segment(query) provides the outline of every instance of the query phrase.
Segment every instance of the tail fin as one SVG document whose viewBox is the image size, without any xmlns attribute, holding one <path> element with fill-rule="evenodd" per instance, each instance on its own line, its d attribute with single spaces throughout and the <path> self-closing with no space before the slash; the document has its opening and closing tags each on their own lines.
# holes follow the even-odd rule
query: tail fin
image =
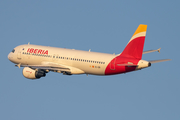
<svg viewBox="0 0 180 120">
<path fill-rule="evenodd" d="M 125 57 L 133 58 L 137 59 L 141 59 L 142 57 L 143 50 L 144 44 L 146 33 L 147 25 L 140 24 L 136 30 L 132 37 L 123 51 L 120 55 L 120 56 Z"/>
</svg>

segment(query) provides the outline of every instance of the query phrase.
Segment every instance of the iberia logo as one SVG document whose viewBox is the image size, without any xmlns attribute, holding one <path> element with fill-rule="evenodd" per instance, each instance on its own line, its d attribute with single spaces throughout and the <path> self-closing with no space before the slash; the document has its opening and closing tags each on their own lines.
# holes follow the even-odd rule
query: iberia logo
<svg viewBox="0 0 180 120">
<path fill-rule="evenodd" d="M 36 49 L 32 48 L 28 48 L 27 52 L 30 53 L 40 54 L 44 54 L 48 55 L 48 50 Z"/>
</svg>

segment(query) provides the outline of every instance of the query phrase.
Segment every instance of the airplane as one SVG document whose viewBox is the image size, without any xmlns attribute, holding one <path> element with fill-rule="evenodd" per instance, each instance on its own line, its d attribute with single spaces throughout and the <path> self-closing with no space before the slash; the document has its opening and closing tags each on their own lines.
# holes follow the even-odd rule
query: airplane
<svg viewBox="0 0 180 120">
<path fill-rule="evenodd" d="M 36 45 L 29 44 L 20 45 L 16 47 L 8 54 L 8 58 L 11 62 L 15 63 L 18 68 L 23 67 L 23 77 L 30 79 L 38 79 L 42 77 L 45 77 L 47 73 L 51 71 L 54 72 L 62 73 L 65 75 L 81 74 L 104 75 L 113 75 L 118 74 L 140 70 L 144 68 L 150 67 L 152 63 L 162 62 L 165 61 L 169 61 L 170 59 L 157 60 L 151 61 L 142 60 L 142 54 L 150 53 L 156 51 L 160 52 L 160 48 L 156 50 L 143 51 L 147 27 L 148 25 L 140 24 L 133 35 L 123 51 L 123 52 L 117 55 L 113 54 L 102 53 L 87 51 L 78 50 L 53 47 Z"/>
</svg>

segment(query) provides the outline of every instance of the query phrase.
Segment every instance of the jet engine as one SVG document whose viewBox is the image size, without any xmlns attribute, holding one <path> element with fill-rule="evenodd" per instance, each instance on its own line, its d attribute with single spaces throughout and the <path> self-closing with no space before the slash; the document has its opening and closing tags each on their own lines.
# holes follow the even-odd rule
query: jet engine
<svg viewBox="0 0 180 120">
<path fill-rule="evenodd" d="M 35 70 L 28 67 L 24 67 L 23 71 L 23 75 L 25 78 L 32 79 L 38 79 L 42 77 L 45 77 L 46 76 L 46 72 L 42 70 Z"/>
</svg>

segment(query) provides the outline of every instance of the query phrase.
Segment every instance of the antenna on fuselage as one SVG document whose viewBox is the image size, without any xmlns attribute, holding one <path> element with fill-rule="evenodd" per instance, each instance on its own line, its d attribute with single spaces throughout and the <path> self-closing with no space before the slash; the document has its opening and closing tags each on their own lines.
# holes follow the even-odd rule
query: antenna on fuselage
<svg viewBox="0 0 180 120">
<path fill-rule="evenodd" d="M 89 52 L 91 52 L 91 49 L 89 49 Z"/>
<path fill-rule="evenodd" d="M 28 42 L 28 46 L 30 43 L 31 42 Z"/>
</svg>

